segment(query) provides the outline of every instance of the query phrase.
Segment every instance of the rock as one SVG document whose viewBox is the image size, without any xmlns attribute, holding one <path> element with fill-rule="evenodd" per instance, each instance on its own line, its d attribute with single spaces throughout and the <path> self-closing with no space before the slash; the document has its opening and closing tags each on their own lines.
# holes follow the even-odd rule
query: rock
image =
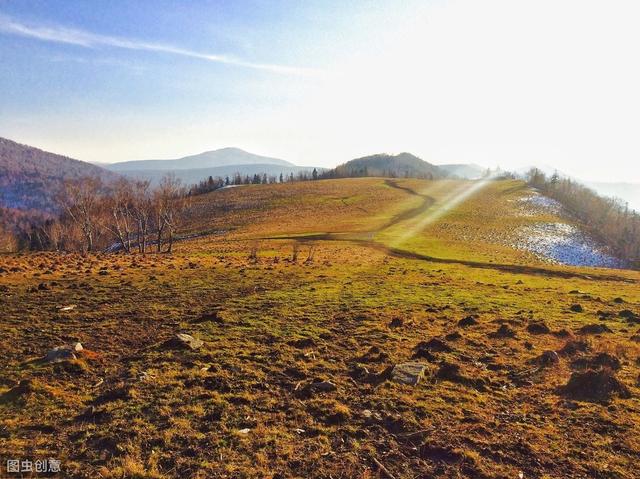
<svg viewBox="0 0 640 479">
<path fill-rule="evenodd" d="M 612 333 L 611 329 L 605 325 L 601 324 L 588 324 L 579 329 L 577 333 L 584 334 L 595 334 Z"/>
<path fill-rule="evenodd" d="M 458 322 L 458 326 L 463 327 L 467 327 L 475 325 L 479 324 L 478 323 L 478 321 L 472 316 L 468 316 L 464 318 L 463 318 Z"/>
<path fill-rule="evenodd" d="M 630 398 L 631 394 L 628 388 L 618 380 L 610 369 L 602 369 L 597 371 L 591 370 L 587 370 L 583 372 L 574 372 L 565 386 L 560 389 L 560 392 L 572 399 L 599 402 L 605 402 L 610 400 L 612 396 L 616 395 L 622 398 Z"/>
<path fill-rule="evenodd" d="M 617 304 L 621 304 L 625 302 L 621 297 L 617 297 L 613 299 L 613 302 Z"/>
<path fill-rule="evenodd" d="M 200 348 L 204 344 L 201 340 L 197 339 L 192 336 L 188 334 L 183 333 L 179 333 L 173 338 L 172 338 L 165 343 L 166 346 L 175 349 L 188 349 L 195 350 Z"/>
<path fill-rule="evenodd" d="M 584 311 L 583 307 L 579 304 L 574 304 L 569 307 L 570 311 L 578 313 L 582 313 Z"/>
<path fill-rule="evenodd" d="M 72 349 L 76 352 L 83 351 L 84 349 L 81 343 L 80 342 L 76 342 L 72 347 Z"/>
<path fill-rule="evenodd" d="M 391 373 L 391 378 L 394 382 L 413 386 L 417 385 L 424 375 L 426 370 L 426 365 L 418 362 L 408 362 L 395 365 Z"/>
<path fill-rule="evenodd" d="M 73 360 L 77 359 L 74 353 L 74 348 L 67 346 L 59 346 L 61 347 L 56 347 L 49 351 L 44 357 L 44 361 L 51 363 L 55 363 L 69 360 Z"/>
<path fill-rule="evenodd" d="M 550 330 L 548 326 L 543 322 L 536 322 L 529 324 L 527 327 L 527 331 L 532 334 L 546 334 L 550 333 Z"/>
</svg>

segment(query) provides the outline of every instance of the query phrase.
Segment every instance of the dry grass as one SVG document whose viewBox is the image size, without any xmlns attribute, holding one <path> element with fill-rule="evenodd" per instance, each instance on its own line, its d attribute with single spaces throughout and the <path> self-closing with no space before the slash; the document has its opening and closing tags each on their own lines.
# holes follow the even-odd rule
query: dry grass
<svg viewBox="0 0 640 479">
<path fill-rule="evenodd" d="M 381 465 L 396 478 L 433 477 L 467 478 L 538 477 L 634 477 L 640 446 L 639 348 L 632 339 L 640 327 L 617 315 L 624 309 L 640 312 L 640 273 L 544 266 L 492 242 L 494 235 L 507 234 L 513 226 L 497 217 L 510 213 L 508 198 L 521 193 L 516 184 L 495 183 L 409 239 L 401 248 L 451 260 L 443 263 L 410 257 L 384 248 L 420 217 L 413 216 L 383 228 L 408 209 L 418 208 L 423 200 L 378 178 L 239 188 L 200 197 L 188 228 L 191 232 L 235 228 L 227 235 L 211 235 L 179 243 L 175 255 L 126 256 L 37 254 L 0 257 L 1 321 L 4 335 L 0 389 L 0 457 L 61 458 L 65 477 L 231 477 L 382 478 Z M 631 398 L 612 397 L 609 402 L 574 401 L 558 391 L 571 377 L 574 359 L 607 351 L 622 361 L 616 377 L 631 391 Z M 415 387 L 394 384 L 381 374 L 392 364 L 412 360 L 418 343 L 438 337 L 450 347 L 419 359 L 429 366 L 427 377 Z M 560 357 L 560 362 L 540 369 L 532 361 L 546 350 L 560 350 L 570 337 L 585 339 L 576 332 L 585 324 L 603 322 L 613 332 L 587 336 L 591 350 Z M 71 363 L 45 364 L 38 361 L 50 348 L 78 340 L 91 352 Z M 205 341 L 203 348 L 190 352 L 162 346 L 175 332 L 186 332 Z M 347 233 L 357 241 L 264 239 L 310 233 Z M 397 180 L 399 185 L 440 199 L 438 185 L 414 180 Z M 330 380 L 337 389 L 302 397 L 297 391 L 316 380 Z M 543 320 L 552 333 L 530 334 L 528 324 Z M 503 323 L 515 332 L 515 338 L 492 335 Z M 437 374 L 443 362 L 458 366 L 457 373 Z M 478 323 L 464 328 L 458 321 L 472 315 Z M 461 231 L 474 232 L 475 241 L 461 241 Z M 373 245 L 357 235 L 374 230 Z M 582 304 L 582 314 L 568 310 L 575 303 Z M 298 248 L 298 262 L 291 261 L 293 248 Z M 599 310 L 612 313 L 602 322 Z M 305 261 L 313 245 L 313 261 Z"/>
</svg>

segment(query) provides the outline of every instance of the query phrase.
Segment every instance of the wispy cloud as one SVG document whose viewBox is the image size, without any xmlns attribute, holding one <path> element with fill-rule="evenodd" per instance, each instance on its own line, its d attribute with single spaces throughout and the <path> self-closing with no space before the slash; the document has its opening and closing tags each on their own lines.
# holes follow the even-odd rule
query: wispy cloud
<svg viewBox="0 0 640 479">
<path fill-rule="evenodd" d="M 172 45 L 98 34 L 86 31 L 58 26 L 52 27 L 32 24 L 28 25 L 15 20 L 10 17 L 0 14 L 0 33 L 16 35 L 51 42 L 75 45 L 87 48 L 95 48 L 103 46 L 142 51 L 148 51 L 181 56 L 219 63 L 289 75 L 307 75 L 318 73 L 316 69 L 265 63 L 256 63 L 225 55 L 200 52 Z"/>
</svg>

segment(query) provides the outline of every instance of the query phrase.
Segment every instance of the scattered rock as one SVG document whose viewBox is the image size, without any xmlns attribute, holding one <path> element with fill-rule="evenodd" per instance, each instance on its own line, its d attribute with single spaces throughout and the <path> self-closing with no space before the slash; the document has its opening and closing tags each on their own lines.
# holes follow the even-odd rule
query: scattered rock
<svg viewBox="0 0 640 479">
<path fill-rule="evenodd" d="M 543 322 L 536 322 L 529 324 L 527 327 L 527 331 L 532 334 L 546 334 L 550 333 L 550 330 L 548 326 Z"/>
<path fill-rule="evenodd" d="M 478 323 L 478 321 L 472 316 L 468 316 L 464 318 L 463 318 L 458 322 L 458 326 L 463 327 L 467 327 L 475 325 L 479 324 Z"/>
<path fill-rule="evenodd" d="M 570 306 L 569 310 L 576 313 L 580 313 L 584 312 L 584 311 L 583 307 L 579 304 L 574 304 Z"/>
<path fill-rule="evenodd" d="M 49 351 L 47 353 L 44 358 L 44 361 L 50 363 L 56 363 L 69 360 L 73 360 L 77 359 L 76 355 L 75 353 L 83 350 L 82 344 L 78 342 L 73 345 L 62 346 L 56 347 Z"/>
<path fill-rule="evenodd" d="M 583 334 L 595 334 L 612 333 L 612 330 L 604 324 L 597 324 L 589 324 L 584 326 L 578 330 L 578 333 Z"/>
<path fill-rule="evenodd" d="M 172 338 L 168 340 L 165 344 L 165 346 L 174 349 L 189 349 L 194 350 L 198 349 L 204 345 L 203 341 L 199 340 L 188 334 L 182 333 L 178 333 Z"/>
<path fill-rule="evenodd" d="M 573 372 L 567 384 L 560 389 L 561 393 L 572 399 L 597 402 L 606 402 L 610 400 L 612 396 L 616 395 L 622 398 L 627 398 L 632 397 L 629 389 L 616 378 L 612 370 L 606 368 L 598 370 L 588 370 L 581 372 Z"/>
<path fill-rule="evenodd" d="M 391 378 L 394 382 L 413 386 L 417 385 L 424 375 L 427 368 L 425 364 L 418 362 L 408 362 L 395 365 L 395 366 L 391 372 Z"/>
</svg>

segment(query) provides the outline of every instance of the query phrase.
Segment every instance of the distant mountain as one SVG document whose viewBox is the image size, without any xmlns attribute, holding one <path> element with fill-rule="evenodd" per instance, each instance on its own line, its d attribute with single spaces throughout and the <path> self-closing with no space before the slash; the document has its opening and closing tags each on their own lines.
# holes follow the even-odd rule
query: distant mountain
<svg viewBox="0 0 640 479">
<path fill-rule="evenodd" d="M 333 176 L 339 177 L 354 176 L 387 176 L 429 178 L 440 178 L 448 176 L 446 171 L 407 152 L 396 155 L 382 154 L 377 154 L 351 160 L 339 166 L 332 170 Z"/>
<path fill-rule="evenodd" d="M 6 139 L 0 137 L 0 207 L 24 210 L 36 210 L 40 212 L 54 212 L 56 208 L 54 199 L 64 180 L 90 176 L 98 176 L 106 180 L 115 179 L 118 175 L 92 164 L 42 150 Z"/>
<path fill-rule="evenodd" d="M 267 157 L 250 153 L 238 148 L 224 148 L 216 150 L 204 152 L 199 154 L 176 159 L 156 160 L 146 160 L 130 161 L 115 163 L 107 166 L 108 170 L 120 172 L 150 170 L 174 171 L 180 170 L 210 168 L 235 165 L 251 165 L 262 164 L 289 166 L 294 167 L 296 165 L 280 159 Z"/>
<path fill-rule="evenodd" d="M 120 173 L 127 177 L 132 178 L 151 181 L 152 184 L 157 184 L 167 173 L 171 173 L 181 180 L 183 184 L 188 185 L 196 184 L 210 176 L 214 178 L 218 177 L 223 178 L 228 177 L 232 178 L 237 172 L 244 177 L 248 175 L 252 177 L 256 174 L 272 176 L 278 176 L 282 173 L 285 177 L 292 173 L 296 175 L 300 172 L 306 171 L 311 172 L 315 167 L 293 166 L 270 164 L 246 164 L 244 165 L 234 165 L 205 168 L 182 169 L 170 170 L 151 169 L 131 170 L 121 171 Z M 324 168 L 316 168 L 320 173 Z"/>
<path fill-rule="evenodd" d="M 486 171 L 486 169 L 478 165 L 472 164 L 443 164 L 441 165 L 437 165 L 440 169 L 446 171 L 449 175 L 458 177 L 460 178 L 474 180 L 482 177 Z"/>
</svg>

